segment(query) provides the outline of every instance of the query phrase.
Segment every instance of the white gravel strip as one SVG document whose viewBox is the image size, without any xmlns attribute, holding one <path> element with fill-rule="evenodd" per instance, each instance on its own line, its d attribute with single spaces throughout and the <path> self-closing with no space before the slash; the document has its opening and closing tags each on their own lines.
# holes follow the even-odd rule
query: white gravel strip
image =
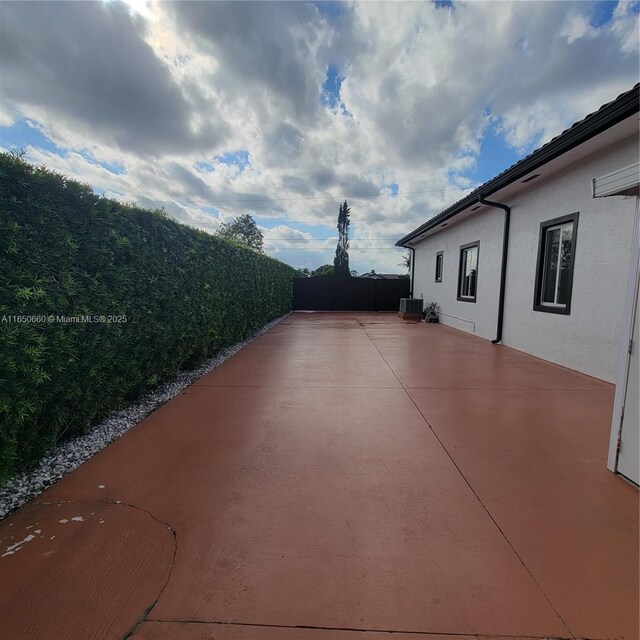
<svg viewBox="0 0 640 640">
<path fill-rule="evenodd" d="M 159 407 L 177 395 L 184 389 L 240 351 L 243 347 L 271 329 L 289 314 L 267 324 L 246 339 L 217 352 L 215 356 L 194 370 L 180 372 L 176 377 L 162 385 L 146 393 L 130 405 L 112 413 L 105 420 L 94 427 L 88 433 L 63 442 L 44 456 L 33 470 L 16 476 L 0 489 L 0 519 L 40 494 L 49 486 L 78 467 L 87 460 L 125 433 Z"/>
</svg>

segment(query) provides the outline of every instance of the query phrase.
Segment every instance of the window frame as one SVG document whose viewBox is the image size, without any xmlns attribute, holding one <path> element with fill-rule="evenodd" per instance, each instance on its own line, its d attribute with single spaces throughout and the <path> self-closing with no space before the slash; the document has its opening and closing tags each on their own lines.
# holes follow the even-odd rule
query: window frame
<svg viewBox="0 0 640 640">
<path fill-rule="evenodd" d="M 463 302 L 476 303 L 477 299 L 478 278 L 479 272 L 479 251 L 480 241 L 478 240 L 460 246 L 459 251 L 459 266 L 458 271 L 457 294 L 457 300 Z M 463 266 L 463 257 L 466 250 L 473 248 L 473 246 L 477 248 L 476 284 L 474 295 L 473 297 L 469 296 L 461 296 L 461 288 L 463 276 L 462 270 Z"/>
<path fill-rule="evenodd" d="M 579 211 L 574 213 L 545 221 L 540 223 L 534 292 L 533 309 L 535 311 L 564 315 L 570 315 L 572 299 L 573 281 L 579 217 Z M 546 250 L 546 240 L 547 232 L 550 228 L 562 225 L 570 222 L 573 224 L 572 235 L 572 248 L 568 270 L 568 300 L 565 306 L 548 303 L 542 303 L 541 298 L 543 291 L 544 265 Z"/>
<path fill-rule="evenodd" d="M 444 251 L 440 251 L 436 253 L 436 261 L 435 278 L 434 283 L 442 283 L 443 279 Z M 438 277 L 438 264 L 440 261 L 440 277 Z"/>
</svg>

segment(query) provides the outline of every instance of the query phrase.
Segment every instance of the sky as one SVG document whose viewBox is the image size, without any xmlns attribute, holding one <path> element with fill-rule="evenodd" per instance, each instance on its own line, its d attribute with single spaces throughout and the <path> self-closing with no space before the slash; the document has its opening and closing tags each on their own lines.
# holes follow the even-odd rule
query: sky
<svg viewBox="0 0 640 640">
<path fill-rule="evenodd" d="M 265 253 L 299 268 L 314 268 L 334 261 L 338 207 L 346 198 L 351 209 L 350 266 L 357 271 L 401 272 L 402 249 L 394 248 L 394 241 L 639 81 L 638 2 L 501 1 L 351 2 L 172 2 L 101 0 L 77 2 L 0 2 L 0 149 L 25 149 L 27 158 L 91 185 L 97 193 L 147 207 L 162 207 L 176 220 L 213 233 L 221 223 L 248 212 L 264 233 Z"/>
</svg>

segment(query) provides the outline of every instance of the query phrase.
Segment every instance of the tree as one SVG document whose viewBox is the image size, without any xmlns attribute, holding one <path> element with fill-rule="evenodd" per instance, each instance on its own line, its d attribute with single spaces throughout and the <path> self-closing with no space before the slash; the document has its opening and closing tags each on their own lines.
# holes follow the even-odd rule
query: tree
<svg viewBox="0 0 640 640">
<path fill-rule="evenodd" d="M 339 235 L 334 260 L 334 269 L 336 275 L 341 275 L 350 276 L 349 259 L 348 251 L 349 245 L 349 240 L 348 236 L 350 221 L 349 217 L 350 211 L 346 199 L 340 207 L 337 224 L 338 234 Z"/>
<path fill-rule="evenodd" d="M 249 247 L 259 252 L 263 252 L 263 234 L 258 228 L 252 216 L 248 214 L 243 214 L 229 223 L 222 223 L 217 231 L 217 235 L 223 238 L 233 240 Z"/>
<path fill-rule="evenodd" d="M 326 264 L 319 267 L 311 273 L 312 276 L 320 276 L 335 275 L 335 269 L 333 265 Z"/>
<path fill-rule="evenodd" d="M 307 268 L 302 268 L 298 269 L 298 271 L 300 274 L 299 278 L 300 277 L 309 277 L 312 275 L 309 269 Z"/>
<path fill-rule="evenodd" d="M 398 263 L 398 266 L 402 266 L 406 268 L 408 272 L 409 271 L 411 267 L 411 255 L 409 250 L 408 249 L 406 253 L 403 257 L 401 263 Z"/>
</svg>

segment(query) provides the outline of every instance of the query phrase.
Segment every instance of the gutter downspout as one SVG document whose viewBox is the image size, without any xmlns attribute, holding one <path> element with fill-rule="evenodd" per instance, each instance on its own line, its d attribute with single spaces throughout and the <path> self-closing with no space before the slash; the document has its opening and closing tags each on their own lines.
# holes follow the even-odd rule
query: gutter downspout
<svg viewBox="0 0 640 640">
<path fill-rule="evenodd" d="M 411 257 L 411 268 L 410 291 L 410 298 L 413 298 L 414 288 L 415 263 L 415 247 L 406 247 L 412 252 Z"/>
<path fill-rule="evenodd" d="M 499 299 L 496 339 L 490 341 L 493 344 L 499 344 L 502 340 L 506 282 L 506 277 L 509 239 L 510 221 L 510 215 L 511 211 L 510 207 L 504 204 L 485 200 L 481 194 L 478 199 L 479 203 L 488 206 L 501 209 L 505 211 L 501 268 Z"/>
</svg>

